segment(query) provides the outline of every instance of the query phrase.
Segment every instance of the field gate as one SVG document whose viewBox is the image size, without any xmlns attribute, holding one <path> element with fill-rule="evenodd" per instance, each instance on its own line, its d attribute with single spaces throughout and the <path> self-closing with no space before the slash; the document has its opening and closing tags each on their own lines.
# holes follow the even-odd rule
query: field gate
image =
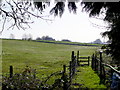
<svg viewBox="0 0 120 90">
<path fill-rule="evenodd" d="M 78 50 L 77 52 L 77 61 L 79 66 L 89 65 L 88 66 L 90 65 L 90 56 L 86 57 L 80 56 L 80 52 Z"/>
</svg>

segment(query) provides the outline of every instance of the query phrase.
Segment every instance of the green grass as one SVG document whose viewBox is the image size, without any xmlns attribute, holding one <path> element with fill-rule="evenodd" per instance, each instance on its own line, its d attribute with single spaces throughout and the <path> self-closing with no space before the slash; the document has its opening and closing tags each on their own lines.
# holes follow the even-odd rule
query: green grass
<svg viewBox="0 0 120 90">
<path fill-rule="evenodd" d="M 27 65 L 28 66 L 37 70 L 37 76 L 42 79 L 43 78 L 51 74 L 52 73 L 59 71 L 61 71 L 64 64 L 68 65 L 70 60 L 71 60 L 71 53 L 72 51 L 76 51 L 76 53 L 79 49 L 81 57 L 82 56 L 91 56 L 94 51 L 100 47 L 86 46 L 80 46 L 70 45 L 56 44 L 52 44 L 39 42 L 31 41 L 13 40 L 2 40 L 2 48 L 3 52 L 2 61 L 2 70 L 3 74 L 9 73 L 9 67 L 11 64 L 14 68 L 14 73 L 17 73 L 23 71 L 23 67 L 24 69 Z M 84 79 L 88 77 L 84 77 L 87 75 L 82 74 L 84 75 L 79 75 L 81 76 L 77 78 L 80 79 L 76 81 L 81 81 L 82 79 L 80 78 L 83 78 Z M 50 82 L 47 83 L 49 83 L 53 82 L 53 78 L 54 79 L 53 77 Z M 91 73 L 95 73 L 92 71 L 91 69 Z M 84 85 L 88 86 L 90 85 L 86 84 Z M 89 67 L 88 70 L 90 69 Z M 89 81 L 88 82 L 89 84 Z"/>
<path fill-rule="evenodd" d="M 94 72 L 90 66 L 84 66 L 82 67 L 78 67 L 77 70 L 77 72 L 78 70 L 77 75 L 76 74 L 73 80 L 73 83 L 76 83 L 83 84 L 81 87 L 87 88 L 96 89 L 104 88 L 105 90 L 106 86 L 102 84 L 100 84 L 100 79 L 96 73 Z"/>
</svg>

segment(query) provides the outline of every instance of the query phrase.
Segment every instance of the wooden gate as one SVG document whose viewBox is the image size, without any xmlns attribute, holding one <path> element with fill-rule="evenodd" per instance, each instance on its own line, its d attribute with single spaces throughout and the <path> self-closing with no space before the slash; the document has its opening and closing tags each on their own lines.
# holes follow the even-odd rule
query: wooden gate
<svg viewBox="0 0 120 90">
<path fill-rule="evenodd" d="M 78 50 L 77 52 L 77 61 L 79 66 L 89 65 L 88 66 L 90 65 L 90 56 L 86 57 L 80 56 L 80 54 Z"/>
</svg>

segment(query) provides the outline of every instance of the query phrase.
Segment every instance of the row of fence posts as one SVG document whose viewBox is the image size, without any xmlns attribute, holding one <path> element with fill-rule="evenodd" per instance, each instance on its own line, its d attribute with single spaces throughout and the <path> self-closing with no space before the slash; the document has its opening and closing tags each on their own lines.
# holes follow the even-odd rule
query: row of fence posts
<svg viewBox="0 0 120 90">
<path fill-rule="evenodd" d="M 72 80 L 73 76 L 74 76 L 76 71 L 78 71 L 76 69 L 78 65 L 78 62 L 76 61 L 78 61 L 75 55 L 74 51 L 72 51 L 71 60 L 69 63 L 69 66 L 63 65 L 63 71 L 62 78 L 64 79 L 63 88 L 65 90 L 66 90 L 70 87 Z M 13 66 L 10 66 L 9 70 L 10 68 L 9 72 L 10 70 L 10 78 L 12 78 L 13 74 Z M 66 75 L 67 71 L 66 73 L 66 67 L 70 68 L 69 69 L 69 76 L 68 77 L 69 81 L 65 79 L 67 78 Z"/>
<path fill-rule="evenodd" d="M 92 59 L 91 66 L 93 70 L 97 72 L 100 78 L 104 83 L 106 78 L 105 71 L 105 69 L 103 64 L 101 63 L 103 63 L 102 52 L 100 52 L 99 55 L 100 55 L 98 59 L 96 54 L 95 56 L 93 53 Z"/>
<path fill-rule="evenodd" d="M 69 72 L 68 77 L 68 81 L 66 82 L 64 82 L 63 87 L 64 90 L 70 89 L 69 88 L 72 82 L 72 78 L 73 78 L 77 70 L 76 69 L 78 65 L 77 59 L 75 55 L 74 51 L 72 51 L 71 60 L 72 61 L 70 61 L 68 66 L 64 65 L 63 66 L 63 76 L 62 76 L 65 80 L 63 81 L 66 81 L 66 77 L 67 71 L 66 73 L 67 69 L 67 66 L 69 71 L 68 74 Z"/>
<path fill-rule="evenodd" d="M 79 54 L 80 54 L 79 51 L 77 51 L 77 55 L 75 56 L 75 54 L 74 51 L 72 51 L 72 55 L 71 55 L 71 61 L 69 62 L 69 65 L 67 66 L 66 65 L 63 65 L 63 74 L 62 74 L 62 77 L 64 81 L 64 83 L 63 83 L 63 88 L 64 88 L 64 90 L 67 90 L 70 86 L 72 82 L 72 80 L 77 70 L 76 69 L 78 66 L 80 66 L 80 61 L 79 60 L 80 59 L 80 55 Z M 10 66 L 10 78 L 13 76 L 13 66 Z M 90 60 L 90 57 L 87 57 L 88 58 L 88 66 L 89 66 L 89 60 Z M 67 72 L 67 68 L 68 68 L 68 72 Z M 66 75 L 69 75 L 66 77 Z M 68 80 L 65 79 L 68 78 Z M 69 73 L 67 74 L 67 73 Z"/>
<path fill-rule="evenodd" d="M 80 59 L 79 54 L 79 50 L 77 53 L 77 58 L 75 55 L 74 51 L 72 51 L 71 60 L 69 63 L 69 66 L 63 65 L 63 71 L 62 78 L 63 78 L 65 82 L 64 81 L 63 86 L 64 90 L 67 90 L 70 86 L 72 82 L 72 78 L 73 78 L 77 70 L 76 71 L 77 66 L 80 66 L 79 59 Z M 99 52 L 99 59 L 96 54 L 93 54 L 92 57 L 91 66 L 94 71 L 98 73 L 99 77 L 100 77 L 101 83 L 105 83 L 106 78 L 107 80 L 106 75 L 105 66 L 109 67 L 110 69 L 111 67 L 111 72 L 110 77 L 112 77 L 113 73 L 114 72 L 118 73 L 119 76 L 120 74 L 120 72 L 115 69 L 110 65 L 103 63 L 103 61 L 102 52 Z M 13 66 L 10 66 L 10 79 L 13 75 Z M 69 80 L 66 80 L 67 77 L 66 76 L 67 66 L 69 69 L 68 68 L 69 72 L 68 77 Z M 89 64 L 89 58 L 91 57 L 88 57 L 88 66 Z"/>
<path fill-rule="evenodd" d="M 110 65 L 105 63 L 103 63 L 103 57 L 102 57 L 102 52 L 99 52 L 99 57 L 97 57 L 97 55 L 95 54 L 92 55 L 92 61 L 91 61 L 91 66 L 94 71 L 99 75 L 100 78 L 100 83 L 103 83 L 106 84 L 106 80 L 109 80 L 110 79 L 110 86 L 113 81 L 112 78 L 113 77 L 113 73 L 116 72 L 120 76 L 120 72 Z M 108 74 L 108 71 L 105 70 L 105 67 L 108 67 L 110 70 L 109 74 Z M 117 81 L 119 81 L 118 79 Z M 118 87 L 120 87 L 119 85 Z M 119 84 L 120 85 L 120 84 Z"/>
<path fill-rule="evenodd" d="M 90 63 L 89 64 L 90 60 L 90 57 L 89 56 L 87 57 L 80 57 L 80 53 L 78 50 L 77 53 L 76 57 L 74 51 L 72 51 L 71 60 L 72 61 L 70 61 L 68 66 L 64 65 L 63 66 L 63 76 L 62 76 L 65 80 L 63 81 L 67 81 L 66 80 L 67 66 L 68 67 L 68 71 L 69 75 L 68 73 L 68 79 L 69 81 L 68 82 L 64 82 L 63 87 L 64 90 L 70 89 L 68 88 L 71 86 L 73 77 L 74 77 L 76 72 L 77 72 L 77 67 L 80 66 L 81 66 L 81 62 L 88 62 L 87 66 L 88 65 L 89 67 Z M 87 59 L 88 60 L 83 60 L 83 59 Z M 67 83 L 67 84 L 66 85 L 66 83 Z"/>
</svg>

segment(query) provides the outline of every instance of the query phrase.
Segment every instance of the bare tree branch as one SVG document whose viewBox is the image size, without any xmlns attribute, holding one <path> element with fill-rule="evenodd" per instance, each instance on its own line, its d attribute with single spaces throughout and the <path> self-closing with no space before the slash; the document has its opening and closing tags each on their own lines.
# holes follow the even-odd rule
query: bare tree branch
<svg viewBox="0 0 120 90">
<path fill-rule="evenodd" d="M 109 26 L 105 26 L 99 25 L 95 23 L 94 23 L 89 20 L 89 21 L 93 26 L 101 29 L 105 29 L 105 27 L 108 31 L 111 27 Z M 100 18 L 95 18 L 98 19 Z M 101 20 L 102 20 L 102 19 L 101 18 Z"/>
<path fill-rule="evenodd" d="M 1 29 L 0 34 L 3 32 L 5 25 L 6 21 L 6 17 L 5 17 L 2 27 L 2 31 Z"/>
<path fill-rule="evenodd" d="M 33 21 L 35 20 L 32 21 L 32 17 L 34 17 L 38 18 L 42 20 L 49 21 L 53 21 L 44 17 L 46 16 L 42 17 L 44 16 L 40 16 L 42 15 L 41 12 L 43 11 L 38 9 L 40 8 L 36 8 L 34 5 L 34 2 L 28 0 L 27 2 L 27 0 L 23 1 L 19 1 L 11 0 L 7 1 L 9 0 L 5 0 L 4 3 L 1 3 L 0 12 L 1 12 L 0 16 L 1 14 L 3 19 L 3 17 L 7 17 L 5 18 L 4 23 L 6 20 L 6 19 L 9 20 L 10 23 L 12 23 L 11 26 L 10 25 L 8 29 L 12 29 L 10 28 L 14 29 L 14 27 L 16 27 L 20 30 L 21 29 L 25 30 L 27 27 L 30 28 L 29 24 L 34 23 Z M 4 27 L 5 23 L 4 24 L 3 22 L 3 27 L 1 31 L 1 32 L 5 29 Z M 39 15 L 34 13 L 37 11 L 40 12 Z M 7 8 L 5 7 L 6 5 L 7 7 Z M 45 6 L 44 7 L 45 9 Z"/>
</svg>

